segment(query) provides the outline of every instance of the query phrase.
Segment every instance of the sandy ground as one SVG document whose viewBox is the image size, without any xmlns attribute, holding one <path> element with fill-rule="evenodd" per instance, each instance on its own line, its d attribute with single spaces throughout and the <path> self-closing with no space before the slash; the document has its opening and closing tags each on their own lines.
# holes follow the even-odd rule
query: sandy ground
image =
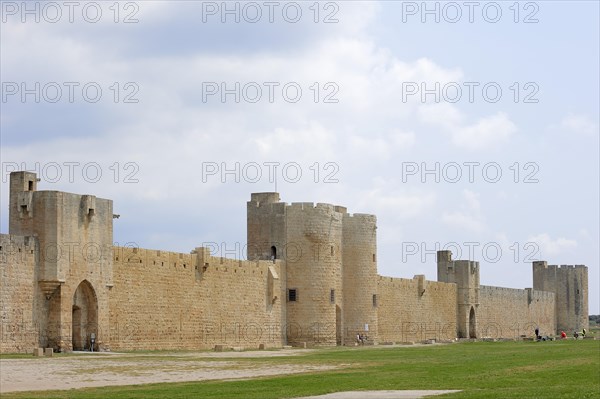
<svg viewBox="0 0 600 399">
<path fill-rule="evenodd" d="M 178 382 L 227 379 L 241 379 L 335 369 L 332 365 L 288 364 L 267 365 L 239 360 L 257 358 L 291 356 L 300 356 L 314 351 L 309 349 L 293 349 L 280 351 L 218 352 L 138 354 L 104 353 L 79 353 L 78 356 L 22 359 L 0 359 L 0 394 L 8 392 L 58 389 L 63 390 L 91 387 L 113 386 L 167 382 Z M 407 391 L 375 391 L 343 392 L 297 399 L 417 399 L 456 391 Z"/>
<path fill-rule="evenodd" d="M 224 379 L 239 379 L 325 370 L 329 370 L 336 367 L 323 365 L 289 364 L 266 365 L 250 363 L 246 361 L 237 361 L 233 358 L 252 358 L 285 356 L 305 354 L 308 350 L 287 350 L 281 351 L 202 353 L 173 353 L 161 355 L 117 354 L 88 354 L 79 356 L 23 359 L 0 359 L 0 393 L 15 391 L 24 391 L 92 387 L 170 382 L 196 381 Z"/>
</svg>

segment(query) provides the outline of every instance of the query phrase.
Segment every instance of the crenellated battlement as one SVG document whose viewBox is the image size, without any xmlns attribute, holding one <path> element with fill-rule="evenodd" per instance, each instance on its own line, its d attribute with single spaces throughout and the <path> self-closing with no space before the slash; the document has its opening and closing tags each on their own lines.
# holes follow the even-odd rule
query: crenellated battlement
<svg viewBox="0 0 600 399">
<path fill-rule="evenodd" d="M 559 269 L 560 270 L 568 270 L 572 269 L 579 270 L 586 270 L 587 268 L 587 266 L 583 265 L 559 265 L 561 266 L 555 265 L 551 265 L 548 267 L 555 267 Z"/>
<path fill-rule="evenodd" d="M 251 193 L 251 202 L 256 203 L 256 207 L 269 204 L 276 203 L 280 202 L 280 197 L 279 193 L 275 192 L 263 192 L 261 193 Z"/>
<path fill-rule="evenodd" d="M 265 192 L 263 193 L 251 193 L 251 199 L 248 203 L 249 208 L 262 208 L 269 207 L 269 210 L 299 212 L 305 212 L 309 214 L 320 214 L 324 212 L 329 214 L 334 213 L 338 213 L 344 216 L 344 218 L 355 219 L 366 222 L 376 223 L 376 216 L 371 214 L 355 213 L 348 213 L 347 207 L 328 203 L 300 202 L 295 202 L 289 203 L 281 201 L 279 192 Z"/>
<path fill-rule="evenodd" d="M 371 214 L 355 213 L 353 214 L 348 213 L 344 214 L 344 222 L 355 223 L 361 223 L 376 224 L 377 222 L 377 218 L 376 216 Z"/>
<path fill-rule="evenodd" d="M 15 264 L 28 264 L 32 269 L 35 268 L 35 262 L 39 255 L 39 243 L 36 237 L 30 236 L 22 236 L 7 234 L 0 234 L 0 264 L 4 265 Z"/>
<path fill-rule="evenodd" d="M 38 246 L 37 238 L 33 236 L 24 236 L 8 234 L 0 234 L 0 251 L 3 251 L 5 253 L 12 253 L 19 249 L 26 250 L 36 250 Z"/>
</svg>

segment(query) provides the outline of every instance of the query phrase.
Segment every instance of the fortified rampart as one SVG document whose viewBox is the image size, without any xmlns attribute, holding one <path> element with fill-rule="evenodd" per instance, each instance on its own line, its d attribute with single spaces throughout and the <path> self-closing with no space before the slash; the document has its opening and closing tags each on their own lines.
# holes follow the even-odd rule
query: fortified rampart
<svg viewBox="0 0 600 399">
<path fill-rule="evenodd" d="M 378 276 L 378 300 L 379 342 L 416 342 L 429 339 L 442 340 L 450 340 L 457 337 L 457 298 L 457 285 L 426 280 L 423 275 L 417 275 L 412 279 L 407 279 Z"/>
<path fill-rule="evenodd" d="M 554 335 L 556 323 L 554 310 L 555 302 L 555 293 L 534 290 L 530 288 L 520 289 L 486 286 L 480 286 L 478 316 L 479 330 L 481 337 L 497 338 L 502 337 L 517 338 L 523 335 L 531 336 L 534 332 L 537 327 L 541 335 Z"/>
<path fill-rule="evenodd" d="M 37 282 L 37 272 L 35 266 L 38 262 L 39 250 L 38 241 L 34 237 L 13 236 L 0 233 L 0 353 L 21 352 L 28 352 L 31 348 L 39 346 L 40 336 L 40 330 L 39 325 L 45 323 L 45 315 L 37 311 L 44 300 L 41 295 L 34 295 L 35 280 Z"/>
<path fill-rule="evenodd" d="M 438 251 L 438 281 L 428 281 L 422 274 L 410 279 L 377 276 L 377 221 L 374 215 L 348 213 L 346 207 L 317 203 L 282 203 L 278 193 L 253 193 L 247 205 L 248 237 L 248 261 L 212 257 L 207 248 L 196 248 L 189 253 L 112 246 L 113 223 L 112 200 L 56 191 L 38 191 L 36 174 L 28 172 L 12 172 L 10 184 L 9 234 L 0 234 L 0 352 L 28 352 L 34 347 L 52 347 L 60 351 L 89 350 L 93 336 L 95 350 L 205 349 L 220 345 L 254 348 L 261 344 L 271 348 L 288 344 L 329 345 L 354 345 L 357 333 L 368 337 L 367 343 L 420 341 L 426 339 L 450 340 L 459 337 L 513 338 L 532 334 L 536 326 L 544 334 L 587 328 L 587 267 L 547 266 L 546 262 L 533 263 L 533 289 L 515 289 L 481 286 L 479 262 L 452 259 L 450 251 Z"/>
<path fill-rule="evenodd" d="M 197 248 L 190 254 L 136 248 L 114 247 L 114 286 L 110 292 L 110 347 L 115 350 L 188 349 L 209 349 L 218 344 L 255 348 L 264 343 L 267 347 L 281 347 L 283 342 L 281 318 L 282 300 L 284 293 L 279 277 L 282 261 L 243 261 L 211 256 L 206 248 Z"/>
</svg>

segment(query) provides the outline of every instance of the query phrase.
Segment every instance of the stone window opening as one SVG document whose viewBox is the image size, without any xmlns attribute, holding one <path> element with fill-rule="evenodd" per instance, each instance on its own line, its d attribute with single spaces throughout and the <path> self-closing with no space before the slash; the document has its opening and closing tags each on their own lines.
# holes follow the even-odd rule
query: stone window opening
<svg viewBox="0 0 600 399">
<path fill-rule="evenodd" d="M 331 255 L 332 256 L 334 256 L 334 246 L 332 246 L 330 247 Z"/>
<path fill-rule="evenodd" d="M 28 183 L 28 191 L 33 191 L 33 181 L 29 180 Z"/>
<path fill-rule="evenodd" d="M 372 305 L 373 307 L 377 307 L 377 294 L 373 294 L 372 297 Z"/>
<path fill-rule="evenodd" d="M 275 261 L 276 258 L 277 260 L 277 251 L 275 246 L 271 246 L 271 260 Z"/>
<path fill-rule="evenodd" d="M 335 303 L 335 289 L 331 289 L 330 292 L 330 303 L 333 304 Z"/>
<path fill-rule="evenodd" d="M 288 292 L 288 302 L 295 302 L 298 300 L 297 289 L 289 289 Z"/>
</svg>

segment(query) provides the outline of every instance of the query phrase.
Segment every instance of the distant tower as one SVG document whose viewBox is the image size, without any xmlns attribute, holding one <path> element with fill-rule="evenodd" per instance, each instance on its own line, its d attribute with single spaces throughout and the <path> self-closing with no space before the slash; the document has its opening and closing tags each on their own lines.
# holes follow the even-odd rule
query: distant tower
<svg viewBox="0 0 600 399">
<path fill-rule="evenodd" d="M 452 255 L 451 251 L 437 251 L 438 282 L 455 283 L 457 286 L 457 332 L 459 338 L 477 338 L 477 309 L 479 305 L 480 273 L 479 262 L 464 260 L 452 260 Z"/>
<path fill-rule="evenodd" d="M 555 265 L 547 265 L 547 261 L 537 261 L 533 263 L 533 290 L 547 291 L 555 293 L 556 313 L 557 326 L 556 327 L 556 333 L 563 331 L 570 333 L 576 330 L 580 331 L 584 328 L 589 329 L 588 298 L 588 270 L 586 266 L 582 265 L 571 266 L 563 265 L 559 267 Z"/>
<path fill-rule="evenodd" d="M 32 235 L 33 225 L 33 201 L 34 193 L 37 189 L 37 175 L 33 172 L 14 172 L 10 174 L 10 188 L 9 211 L 9 234 L 20 235 Z"/>
<path fill-rule="evenodd" d="M 286 234 L 285 213 L 285 208 L 286 204 L 280 201 L 279 193 L 273 192 L 267 192 L 263 193 L 251 193 L 251 200 L 247 202 L 247 258 L 250 260 L 259 260 L 284 259 Z"/>
</svg>

